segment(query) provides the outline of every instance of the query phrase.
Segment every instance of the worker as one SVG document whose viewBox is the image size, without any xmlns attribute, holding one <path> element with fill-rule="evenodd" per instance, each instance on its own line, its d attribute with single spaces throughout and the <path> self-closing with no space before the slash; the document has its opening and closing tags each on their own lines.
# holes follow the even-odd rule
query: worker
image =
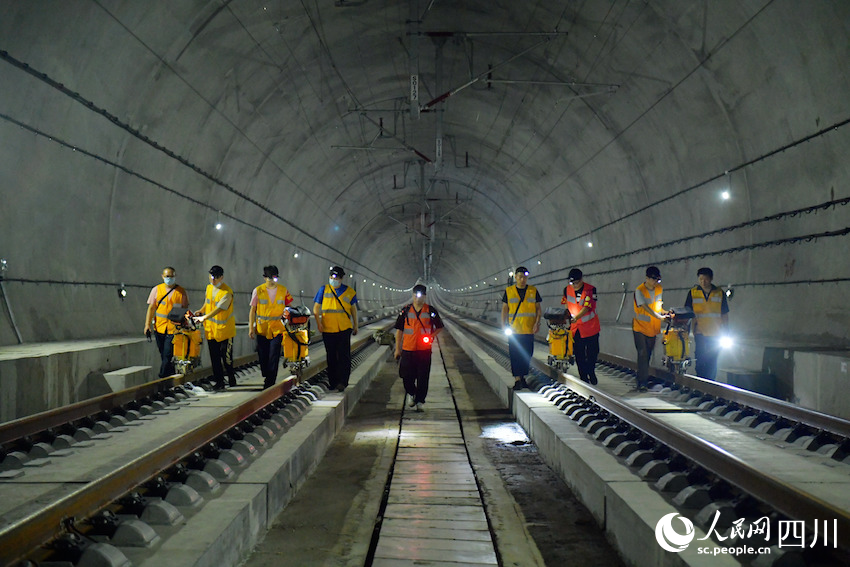
<svg viewBox="0 0 850 567">
<path fill-rule="evenodd" d="M 202 309 L 195 314 L 196 321 L 203 322 L 209 350 L 213 372 L 214 389 L 218 391 L 225 389 L 224 374 L 228 375 L 230 387 L 235 387 L 237 383 L 233 366 L 233 339 L 236 334 L 235 318 L 233 314 L 233 290 L 224 281 L 224 271 L 221 266 L 215 265 L 209 270 L 209 283 L 206 288 L 205 295 L 205 303 Z"/>
<path fill-rule="evenodd" d="M 153 333 L 161 358 L 161 363 L 158 376 L 161 378 L 173 375 L 175 371 L 172 359 L 173 355 L 173 341 L 174 335 L 177 331 L 176 324 L 167 318 L 173 307 L 178 306 L 184 309 L 188 308 L 189 302 L 188 296 L 184 288 L 176 284 L 176 272 L 173 267 L 168 266 L 163 269 L 162 274 L 163 283 L 152 288 L 147 302 L 148 304 L 143 333 L 150 338 L 151 332 L 151 324 L 153 319 Z"/>
<path fill-rule="evenodd" d="M 695 371 L 698 376 L 712 380 L 716 379 L 717 365 L 717 360 L 721 346 L 720 342 L 721 336 L 725 335 L 728 329 L 728 317 L 729 309 L 724 291 L 720 288 L 712 284 L 713 276 L 713 269 L 706 267 L 702 267 L 697 272 L 699 283 L 690 290 L 686 298 L 685 306 L 693 310 L 695 317 L 693 330 L 696 362 Z"/>
<path fill-rule="evenodd" d="M 279 271 L 276 265 L 264 266 L 263 273 L 264 283 L 254 288 L 250 302 L 249 321 L 249 337 L 257 340 L 257 350 L 261 373 L 264 379 L 264 389 L 273 386 L 276 381 L 281 353 L 283 336 L 286 331 L 282 319 L 285 308 L 293 302 L 293 298 L 285 286 L 278 283 Z"/>
<path fill-rule="evenodd" d="M 529 271 L 523 266 L 519 266 L 514 273 L 515 283 L 507 288 L 502 299 L 501 324 L 509 339 L 509 353 L 511 364 L 511 371 L 515 381 L 512 389 L 516 391 L 529 387 L 524 376 L 528 374 L 530 367 L 530 360 L 533 353 L 534 343 L 534 336 L 539 329 L 542 314 L 541 297 L 535 286 L 528 285 Z"/>
<path fill-rule="evenodd" d="M 649 266 L 645 272 L 645 282 L 639 285 L 634 293 L 634 316 L 632 326 L 635 346 L 637 351 L 637 390 L 643 392 L 648 390 L 649 366 L 657 336 L 661 331 L 661 321 L 670 316 L 669 312 L 664 310 L 662 304 L 661 271 L 655 266 Z"/>
<path fill-rule="evenodd" d="M 322 334 L 326 353 L 328 381 L 330 389 L 342 392 L 348 386 L 351 368 L 350 337 L 358 333 L 357 306 L 357 297 L 354 289 L 341 282 L 345 274 L 343 267 L 333 266 L 330 270 L 328 283 L 319 289 L 314 298 L 313 312 L 317 322 L 317 328 Z"/>
<path fill-rule="evenodd" d="M 443 328 L 443 324 L 437 310 L 426 302 L 427 287 L 418 283 L 412 290 L 412 302 L 404 307 L 400 313 L 395 324 L 396 333 L 395 350 L 395 357 L 399 362 L 399 374 L 403 382 L 409 406 L 417 412 L 421 412 L 427 396 L 431 363 L 433 341 Z"/>
<path fill-rule="evenodd" d="M 573 348 L 580 379 L 596 386 L 598 380 L 594 370 L 599 352 L 600 321 L 596 312 L 597 293 L 595 287 L 583 281 L 583 272 L 577 268 L 572 268 L 568 275 L 569 285 L 564 288 L 562 303 L 566 305 L 572 317 L 570 330 L 573 334 L 574 343 Z"/>
</svg>

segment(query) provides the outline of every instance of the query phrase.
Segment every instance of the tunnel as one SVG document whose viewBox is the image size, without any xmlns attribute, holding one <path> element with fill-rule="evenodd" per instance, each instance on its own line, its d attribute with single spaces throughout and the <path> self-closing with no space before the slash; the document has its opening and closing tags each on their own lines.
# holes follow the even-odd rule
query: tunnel
<svg viewBox="0 0 850 567">
<path fill-rule="evenodd" d="M 248 299 L 266 264 L 275 264 L 296 300 L 309 306 L 332 265 L 343 266 L 364 315 L 388 316 L 409 300 L 412 285 L 424 282 L 447 311 L 497 322 L 504 289 L 517 266 L 526 266 L 546 305 L 559 305 L 569 269 L 579 267 L 598 290 L 602 351 L 633 359 L 630 326 L 633 291 L 650 264 L 661 268 L 668 307 L 681 304 L 702 266 L 710 266 L 730 298 L 731 326 L 739 346 L 725 365 L 781 374 L 798 351 L 843 351 L 848 337 L 848 194 L 850 5 L 839 0 L 801 3 L 788 0 L 742 2 L 604 1 L 565 2 L 324 0 L 320 2 L 229 0 L 185 2 L 35 2 L 0 3 L 0 256 L 2 260 L 0 344 L 6 347 L 141 336 L 146 295 L 164 266 L 172 266 L 197 307 L 211 265 L 220 265 L 236 295 L 238 322 L 247 321 Z M 6 368 L 4 418 L 9 419 L 28 397 L 73 401 L 81 374 L 111 365 L 109 353 L 59 364 L 57 384 L 35 386 L 49 379 Z M 846 377 L 846 361 L 829 377 L 784 387 L 781 397 L 840 414 L 836 380 Z"/>
</svg>

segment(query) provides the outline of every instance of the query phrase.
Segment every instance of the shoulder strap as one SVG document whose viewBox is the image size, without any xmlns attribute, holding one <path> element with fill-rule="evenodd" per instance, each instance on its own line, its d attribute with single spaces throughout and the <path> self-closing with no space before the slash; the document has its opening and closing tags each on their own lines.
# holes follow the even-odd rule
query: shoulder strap
<svg viewBox="0 0 850 567">
<path fill-rule="evenodd" d="M 175 287 L 170 288 L 168 292 L 160 299 L 157 305 L 157 306 L 161 305 L 164 300 L 175 290 L 177 286 L 173 286 Z"/>
<path fill-rule="evenodd" d="M 336 293 L 333 287 L 334 286 L 328 286 L 331 290 L 338 303 L 349 318 L 351 317 L 350 313 L 346 310 L 345 306 Z"/>
<path fill-rule="evenodd" d="M 511 319 L 511 324 L 513 324 L 517 316 L 518 312 L 519 309 L 523 301 L 524 301 L 528 294 L 528 287 L 526 287 L 526 293 L 524 297 L 517 303 L 517 307 Z M 518 291 L 517 292 L 517 296 L 519 296 Z"/>
<path fill-rule="evenodd" d="M 421 328 L 424 330 L 424 325 L 421 320 L 420 317 L 421 309 L 419 313 L 413 308 L 412 303 L 410 307 L 413 309 L 413 310 L 415 314 L 416 318 L 419 323 Z M 430 312 L 430 305 L 429 307 L 429 314 Z"/>
</svg>

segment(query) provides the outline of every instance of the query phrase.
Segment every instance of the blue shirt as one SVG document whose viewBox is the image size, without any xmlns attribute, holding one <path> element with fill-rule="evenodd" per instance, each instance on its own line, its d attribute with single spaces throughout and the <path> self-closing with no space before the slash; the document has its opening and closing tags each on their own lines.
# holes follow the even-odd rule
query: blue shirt
<svg viewBox="0 0 850 567">
<path fill-rule="evenodd" d="M 314 298 L 314 302 L 319 304 L 323 303 L 325 286 L 323 285 L 318 291 Z M 333 288 L 337 295 L 340 296 L 347 290 L 348 286 L 342 283 L 339 288 Z M 351 301 L 351 305 L 357 305 L 358 301 L 357 300 L 356 291 L 355 294 Z"/>
</svg>

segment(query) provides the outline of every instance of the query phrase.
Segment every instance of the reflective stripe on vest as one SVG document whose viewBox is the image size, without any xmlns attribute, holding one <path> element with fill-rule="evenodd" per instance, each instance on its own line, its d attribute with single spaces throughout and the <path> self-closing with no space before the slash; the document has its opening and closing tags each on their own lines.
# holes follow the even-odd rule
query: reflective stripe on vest
<svg viewBox="0 0 850 567">
<path fill-rule="evenodd" d="M 710 292 L 707 300 L 701 287 L 697 286 L 691 289 L 692 308 L 696 317 L 696 325 L 694 330 L 695 334 L 707 336 L 713 336 L 719 334 L 721 330 L 721 322 L 723 295 L 723 290 L 715 286 Z"/>
<path fill-rule="evenodd" d="M 535 320 L 537 316 L 536 309 L 537 289 L 531 285 L 527 285 L 524 299 L 521 302 L 516 285 L 507 287 L 506 293 L 508 304 L 508 321 L 514 333 L 521 334 L 532 334 Z"/>
<path fill-rule="evenodd" d="M 589 337 L 597 334 L 601 331 L 601 326 L 595 310 L 592 304 L 588 306 L 589 311 L 578 320 L 573 320 L 571 327 L 572 332 L 578 331 L 582 337 Z M 584 283 L 579 297 L 576 297 L 574 288 L 571 285 L 567 287 L 567 307 L 573 318 L 581 311 L 584 306 L 583 304 L 588 297 L 591 301 L 596 289 L 588 283 Z"/>
<path fill-rule="evenodd" d="M 214 317 L 209 318 L 205 320 L 204 325 L 205 332 L 208 340 L 223 341 L 235 336 L 236 332 L 235 323 L 235 318 L 233 314 L 233 290 L 226 284 L 222 283 L 219 289 L 210 284 L 207 287 L 205 298 L 205 306 L 204 311 L 207 313 L 215 309 L 218 302 L 227 294 L 231 294 L 231 301 L 228 308 L 220 312 Z"/>
<path fill-rule="evenodd" d="M 644 283 L 636 289 L 635 294 L 640 293 L 644 299 L 644 305 L 638 306 L 635 296 L 633 303 L 635 314 L 633 320 L 633 330 L 641 333 L 647 336 L 657 336 L 661 331 L 661 321 L 649 313 L 650 309 L 658 314 L 662 309 L 662 287 L 658 284 L 654 290 L 649 290 Z"/>
<path fill-rule="evenodd" d="M 268 291 L 268 284 L 264 283 L 256 288 L 258 301 L 256 312 L 257 330 L 257 334 L 269 339 L 271 339 L 285 332 L 285 328 L 281 318 L 284 314 L 287 296 L 289 296 L 289 292 L 285 286 L 278 284 L 275 287 L 276 291 L 274 301 L 271 301 Z"/>
<path fill-rule="evenodd" d="M 166 319 L 174 306 L 182 306 L 185 297 L 183 288 L 176 285 L 170 294 L 167 286 L 163 283 L 156 286 L 156 302 L 155 321 L 154 325 L 155 331 L 161 334 L 176 334 L 176 324 Z"/>
<path fill-rule="evenodd" d="M 407 315 L 404 322 L 403 339 L 402 349 L 406 351 L 431 350 L 431 343 L 426 344 L 418 339 L 425 334 L 431 334 L 433 330 L 429 305 L 423 304 L 418 320 L 412 304 L 407 307 Z"/>
<path fill-rule="evenodd" d="M 321 307 L 323 332 L 338 332 L 353 328 L 350 315 L 352 307 L 351 303 L 356 295 L 354 289 L 349 285 L 342 294 L 339 294 L 339 302 L 333 292 L 327 283 L 324 288 L 323 299 Z M 347 307 L 344 310 L 340 305 L 340 301 Z"/>
</svg>

